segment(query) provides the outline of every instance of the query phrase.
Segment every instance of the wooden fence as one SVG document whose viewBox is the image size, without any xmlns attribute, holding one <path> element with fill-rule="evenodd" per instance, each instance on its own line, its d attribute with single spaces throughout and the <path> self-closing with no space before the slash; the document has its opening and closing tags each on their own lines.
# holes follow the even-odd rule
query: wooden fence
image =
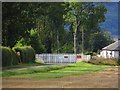
<svg viewBox="0 0 120 90">
<path fill-rule="evenodd" d="M 44 63 L 74 63 L 78 61 L 89 61 L 91 57 L 89 56 L 91 55 L 87 55 L 75 54 L 36 54 L 36 58 L 44 61 Z"/>
</svg>

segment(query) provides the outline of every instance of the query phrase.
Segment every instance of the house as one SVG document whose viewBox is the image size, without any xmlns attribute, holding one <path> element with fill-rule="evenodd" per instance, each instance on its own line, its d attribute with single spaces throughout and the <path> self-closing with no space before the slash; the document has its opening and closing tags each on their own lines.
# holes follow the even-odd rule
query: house
<svg viewBox="0 0 120 90">
<path fill-rule="evenodd" d="M 111 44 L 101 49 L 103 50 L 100 52 L 100 56 L 104 58 L 116 58 L 120 57 L 120 39 Z"/>
</svg>

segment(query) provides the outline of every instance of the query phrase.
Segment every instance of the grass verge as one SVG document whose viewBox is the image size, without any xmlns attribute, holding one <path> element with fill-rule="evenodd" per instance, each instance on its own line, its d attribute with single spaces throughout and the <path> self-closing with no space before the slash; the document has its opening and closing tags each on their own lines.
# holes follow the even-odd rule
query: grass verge
<svg viewBox="0 0 120 90">
<path fill-rule="evenodd" d="M 101 65 L 95 65 L 83 62 L 78 62 L 80 63 L 70 64 L 66 66 L 50 66 L 38 68 L 22 70 L 18 70 L 6 71 L 2 72 L 2 77 L 18 78 L 27 78 L 42 79 L 55 78 L 59 78 L 67 76 L 76 75 L 86 74 L 95 73 L 98 71 L 100 71 L 108 67 L 109 66 Z"/>
<path fill-rule="evenodd" d="M 114 66 L 118 66 L 119 64 L 119 62 L 117 61 L 120 61 L 114 58 L 106 58 L 108 59 L 104 58 L 93 58 L 89 61 L 87 62 L 98 65 L 105 65 Z"/>
</svg>

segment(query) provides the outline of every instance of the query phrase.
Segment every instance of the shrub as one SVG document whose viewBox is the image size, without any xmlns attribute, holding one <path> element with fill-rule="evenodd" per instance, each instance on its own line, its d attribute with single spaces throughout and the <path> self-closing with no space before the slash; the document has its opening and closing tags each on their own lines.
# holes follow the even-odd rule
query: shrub
<svg viewBox="0 0 120 90">
<path fill-rule="evenodd" d="M 114 65 L 112 66 L 118 65 L 118 63 L 116 59 L 112 58 L 106 58 L 108 59 L 102 58 L 93 58 L 89 61 L 88 62 L 90 63 L 100 65 Z"/>
<path fill-rule="evenodd" d="M 2 66 L 6 66 L 17 65 L 19 60 L 19 58 L 17 54 L 11 49 L 8 47 L 2 47 Z"/>
<path fill-rule="evenodd" d="M 23 47 L 14 47 L 13 50 L 17 51 L 15 52 L 20 52 L 20 61 L 18 62 L 22 63 L 26 63 L 33 62 L 35 61 L 35 53 L 34 49 L 30 46 L 25 46 Z"/>
<path fill-rule="evenodd" d="M 44 64 L 44 61 L 40 58 L 36 58 L 35 61 L 37 63 Z"/>
<path fill-rule="evenodd" d="M 96 55 L 96 53 L 94 52 L 86 52 L 85 55 L 97 56 Z"/>
<path fill-rule="evenodd" d="M 118 60 L 117 61 L 118 65 L 120 65 L 120 57 L 116 59 Z"/>
<path fill-rule="evenodd" d="M 16 65 L 19 64 L 20 58 L 16 53 L 15 51 L 11 49 L 12 55 L 12 65 Z"/>
<path fill-rule="evenodd" d="M 89 55 L 93 56 L 93 53 L 91 52 L 86 52 L 85 55 Z"/>
<path fill-rule="evenodd" d="M 6 47 L 2 47 L 2 66 L 10 66 L 12 61 L 11 57 L 10 48 Z"/>
</svg>

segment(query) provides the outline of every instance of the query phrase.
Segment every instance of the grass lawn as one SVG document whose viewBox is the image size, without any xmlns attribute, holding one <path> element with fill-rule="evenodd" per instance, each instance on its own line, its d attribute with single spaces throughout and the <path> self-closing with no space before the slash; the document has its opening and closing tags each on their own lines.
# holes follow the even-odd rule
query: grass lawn
<svg viewBox="0 0 120 90">
<path fill-rule="evenodd" d="M 60 78 L 66 76 L 78 75 L 85 74 L 95 73 L 104 69 L 108 67 L 109 66 L 101 65 L 95 65 L 88 63 L 82 62 L 78 62 L 80 63 L 70 64 L 66 66 L 50 66 L 38 68 L 22 70 L 16 70 L 6 71 L 2 72 L 2 77 L 18 78 L 26 78 L 41 79 L 56 78 Z"/>
</svg>

